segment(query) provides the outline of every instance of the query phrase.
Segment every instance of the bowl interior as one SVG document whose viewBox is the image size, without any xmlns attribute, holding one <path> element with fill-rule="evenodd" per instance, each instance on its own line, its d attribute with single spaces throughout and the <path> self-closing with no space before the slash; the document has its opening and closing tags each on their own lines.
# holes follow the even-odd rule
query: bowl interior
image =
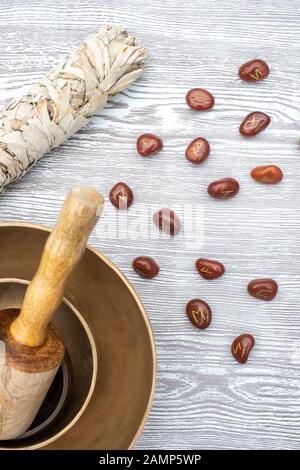
<svg viewBox="0 0 300 470">
<path fill-rule="evenodd" d="M 153 336 L 149 322 L 141 303 L 128 281 L 109 260 L 89 247 L 68 283 L 65 295 L 66 301 L 81 313 L 92 334 L 97 355 L 98 369 L 94 390 L 87 408 L 77 422 L 56 440 L 50 436 L 45 441 L 45 449 L 127 449 L 133 445 L 141 431 L 149 413 L 153 397 L 155 381 L 155 350 Z M 17 224 L 0 224 L 0 241 L 1 251 L 0 278 L 13 278 L 30 280 L 36 271 L 45 241 L 50 231 L 41 227 L 15 223 Z M 82 359 L 84 362 L 85 354 L 82 349 Z"/>
</svg>

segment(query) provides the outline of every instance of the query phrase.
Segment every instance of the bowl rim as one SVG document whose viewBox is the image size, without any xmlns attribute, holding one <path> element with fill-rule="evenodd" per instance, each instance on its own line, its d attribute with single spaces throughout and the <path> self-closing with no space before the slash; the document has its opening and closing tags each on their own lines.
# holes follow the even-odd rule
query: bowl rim
<svg viewBox="0 0 300 470">
<path fill-rule="evenodd" d="M 153 330 L 144 306 L 133 286 L 127 278 L 111 260 L 95 248 L 88 244 L 87 245 L 86 249 L 90 251 L 103 261 L 105 264 L 115 272 L 127 287 L 134 299 L 143 318 L 146 327 L 150 342 L 153 368 L 151 389 L 143 417 L 139 426 L 128 447 L 128 449 L 132 449 L 136 443 L 142 432 L 150 414 L 154 398 L 155 392 L 157 369 L 157 356 Z M 50 233 L 53 230 L 40 224 L 34 224 L 26 222 L 12 221 L 10 222 L 0 222 L 0 228 L 5 227 L 18 227 L 31 228 Z"/>
</svg>

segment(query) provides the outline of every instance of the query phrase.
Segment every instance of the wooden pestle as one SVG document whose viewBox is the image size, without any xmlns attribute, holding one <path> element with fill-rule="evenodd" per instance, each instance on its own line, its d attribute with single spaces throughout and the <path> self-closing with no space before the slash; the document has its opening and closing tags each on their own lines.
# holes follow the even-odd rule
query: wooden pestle
<svg viewBox="0 0 300 470">
<path fill-rule="evenodd" d="M 31 425 L 56 374 L 64 355 L 64 344 L 57 329 L 50 322 L 53 315 L 61 303 L 66 283 L 68 278 L 84 253 L 89 235 L 101 214 L 104 202 L 102 195 L 93 189 L 79 186 L 72 189 L 66 199 L 56 226 L 49 236 L 45 245 L 39 267 L 26 292 L 20 314 L 17 309 L 8 309 L 0 311 L 0 440 L 16 438 L 23 434 Z"/>
</svg>

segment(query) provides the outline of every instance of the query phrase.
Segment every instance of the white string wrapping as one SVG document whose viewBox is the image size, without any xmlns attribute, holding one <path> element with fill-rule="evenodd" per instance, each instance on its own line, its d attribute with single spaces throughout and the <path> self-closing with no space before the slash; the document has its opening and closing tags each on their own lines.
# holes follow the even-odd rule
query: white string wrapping
<svg viewBox="0 0 300 470">
<path fill-rule="evenodd" d="M 73 134 L 85 125 L 87 121 L 105 105 L 109 96 L 113 95 L 129 86 L 142 72 L 147 52 L 145 48 L 136 44 L 136 40 L 120 27 L 107 26 L 96 33 L 92 33 L 80 46 L 77 51 L 52 70 L 48 75 L 31 88 L 27 94 L 9 103 L 0 113 L 0 193 L 11 183 L 19 179 L 49 150 L 60 145 Z"/>
</svg>

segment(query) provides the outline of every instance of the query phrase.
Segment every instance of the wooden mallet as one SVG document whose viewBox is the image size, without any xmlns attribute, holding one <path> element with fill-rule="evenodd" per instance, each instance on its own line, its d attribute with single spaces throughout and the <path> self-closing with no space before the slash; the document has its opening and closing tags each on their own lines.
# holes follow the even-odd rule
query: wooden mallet
<svg viewBox="0 0 300 470">
<path fill-rule="evenodd" d="M 38 269 L 26 292 L 20 313 L 17 309 L 8 309 L 0 311 L 0 440 L 14 439 L 23 434 L 31 425 L 63 359 L 65 350 L 63 342 L 57 329 L 50 322 L 53 315 L 61 303 L 67 280 L 85 251 L 87 240 L 101 213 L 104 203 L 102 195 L 93 189 L 79 186 L 72 189 L 66 199 L 56 226 L 47 239 Z"/>
</svg>

